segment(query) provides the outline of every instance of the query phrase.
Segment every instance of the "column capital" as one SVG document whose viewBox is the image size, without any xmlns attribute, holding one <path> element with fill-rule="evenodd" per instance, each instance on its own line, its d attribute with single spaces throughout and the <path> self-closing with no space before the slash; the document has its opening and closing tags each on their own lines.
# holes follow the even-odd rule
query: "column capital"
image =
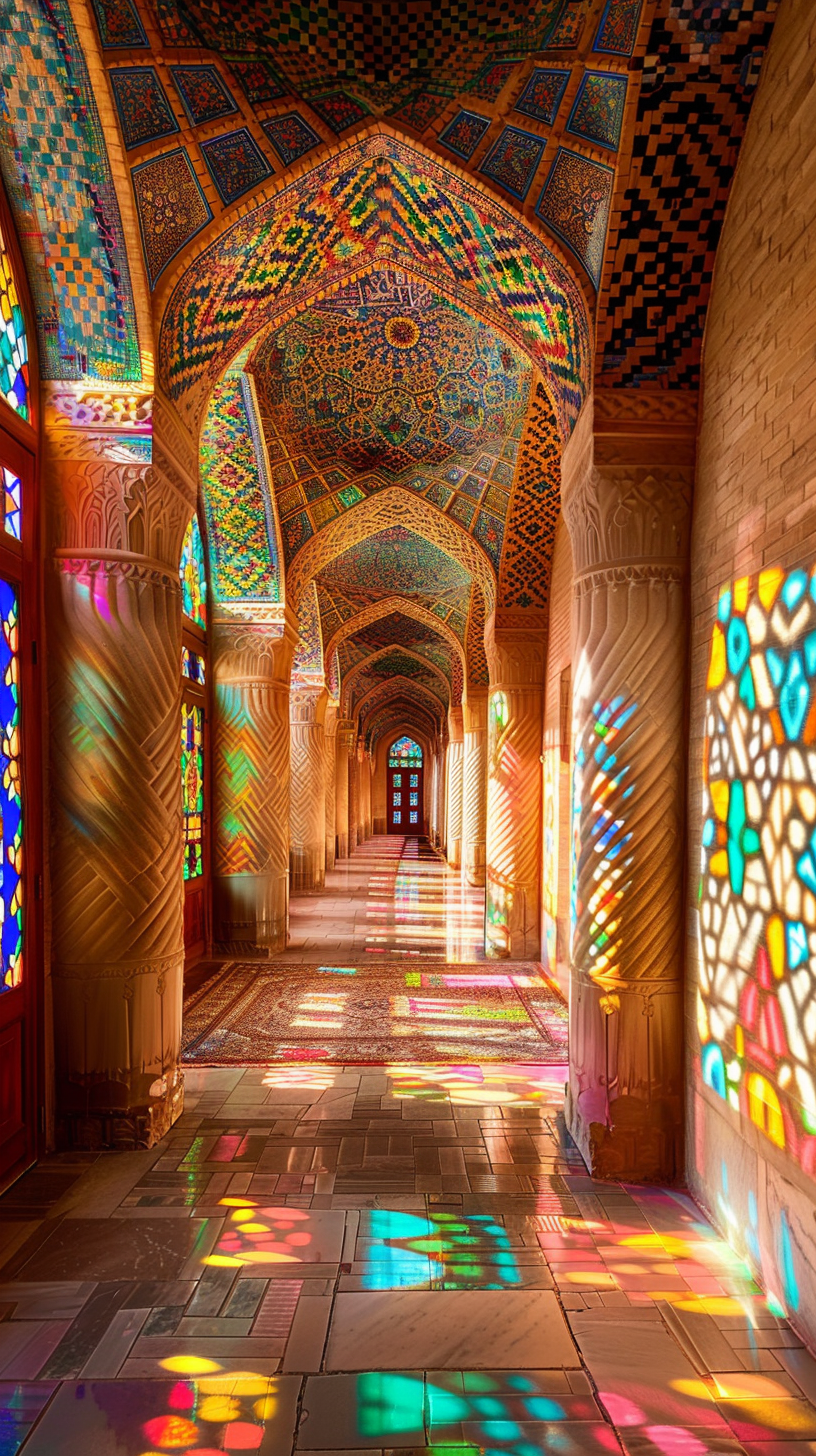
<svg viewBox="0 0 816 1456">
<path fill-rule="evenodd" d="M 451 706 L 448 713 L 448 719 L 449 741 L 452 745 L 463 741 L 464 733 L 463 708 L 460 704 L 459 706 Z"/>
<path fill-rule="evenodd" d="M 316 685 L 311 687 L 302 683 L 290 686 L 289 706 L 290 723 L 323 725 L 328 699 L 325 687 Z"/>
<path fill-rule="evenodd" d="M 539 620 L 541 613 L 531 613 L 534 620 L 528 625 L 501 626 L 493 613 L 487 620 L 485 634 L 485 649 L 488 663 L 491 691 L 503 688 L 528 688 L 540 690 L 543 684 L 546 653 L 546 635 Z"/>
<path fill-rule="evenodd" d="M 338 746 L 350 753 L 355 746 L 356 742 L 356 725 L 355 721 L 338 717 L 336 721 L 336 738 Z"/>
<path fill-rule="evenodd" d="M 562 459 L 562 506 L 571 537 L 577 583 L 584 576 L 626 568 L 626 576 L 681 575 L 687 558 L 695 457 L 696 397 L 647 395 L 643 401 L 625 391 L 605 391 L 587 400 Z"/>
<path fill-rule="evenodd" d="M 291 669 L 298 638 L 296 621 L 287 608 L 282 621 L 256 620 L 243 620 L 216 606 L 212 630 L 213 651 L 218 655 L 218 680 L 221 684 L 254 682 L 289 689 Z"/>
<path fill-rule="evenodd" d="M 469 689 L 462 701 L 463 725 L 465 734 L 487 729 L 487 722 L 489 688 L 484 688 Z"/>
</svg>

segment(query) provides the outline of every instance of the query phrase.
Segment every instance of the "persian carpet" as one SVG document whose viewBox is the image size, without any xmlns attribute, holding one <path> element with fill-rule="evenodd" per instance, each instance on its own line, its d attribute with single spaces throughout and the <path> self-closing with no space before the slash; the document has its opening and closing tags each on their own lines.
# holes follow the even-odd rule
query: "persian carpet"
<svg viewBox="0 0 816 1456">
<path fill-rule="evenodd" d="M 202 1065 L 261 1065 L 271 1062 L 316 1062 L 388 1064 L 394 1062 L 513 1062 L 557 1065 L 567 1059 L 567 1007 L 541 966 L 529 963 L 507 963 L 493 970 L 479 964 L 440 967 L 438 962 L 405 964 L 385 961 L 369 965 L 337 966 L 296 963 L 225 962 L 185 1001 L 182 1046 L 182 1061 Z"/>
</svg>

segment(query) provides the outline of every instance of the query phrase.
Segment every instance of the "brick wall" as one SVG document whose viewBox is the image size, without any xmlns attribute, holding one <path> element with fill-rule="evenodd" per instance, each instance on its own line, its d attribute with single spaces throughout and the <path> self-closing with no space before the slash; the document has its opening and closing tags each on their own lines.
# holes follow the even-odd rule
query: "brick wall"
<svg viewBox="0 0 816 1456">
<path fill-rule="evenodd" d="M 816 1339 L 816 1137 L 808 1135 L 801 1104 L 809 1074 L 816 1076 L 816 1028 L 812 995 L 798 1011 L 799 1051 L 789 1035 L 796 958 L 785 948 L 769 970 L 769 910 L 754 902 L 751 883 L 737 895 L 732 874 L 715 878 L 709 848 L 701 879 L 704 796 L 703 753 L 707 704 L 721 704 L 715 660 L 706 692 L 720 588 L 746 575 L 751 581 L 723 603 L 724 637 L 741 601 L 758 602 L 759 572 L 811 570 L 816 563 L 816 13 L 812 0 L 783 0 L 740 157 L 717 257 L 706 335 L 692 546 L 689 800 L 688 1093 L 690 1183 L 786 1310 Z M 753 822 L 767 827 L 785 769 L 751 747 L 731 777 L 755 782 L 768 799 Z M 745 925 L 734 920 L 730 949 L 722 939 L 701 936 L 697 901 L 715 903 L 714 886 L 722 904 L 743 905 Z M 778 727 L 779 765 L 794 746 L 811 781 L 816 757 L 808 761 L 805 733 Z M 769 874 L 777 852 L 766 836 L 745 862 Z M 762 1000 L 780 1008 L 789 1050 L 779 1052 Z M 799 887 L 786 915 L 809 926 L 816 909 Z M 792 846 L 779 894 L 789 893 L 800 848 Z M 771 631 L 784 663 L 799 646 L 794 628 L 786 645 Z M 811 934 L 807 961 L 816 991 L 816 934 Z M 765 654 L 756 624 L 751 630 L 752 653 Z M 722 736 L 724 718 L 713 713 L 711 733 Z M 751 981 L 761 993 L 754 1006 L 744 993 Z M 732 830 L 710 817 L 724 844 Z M 786 632 L 794 617 L 786 605 L 779 619 Z M 726 964 L 713 985 L 711 968 Z"/>
<path fill-rule="evenodd" d="M 569 987 L 570 865 L 571 635 L 573 560 L 570 538 L 564 519 L 560 516 L 556 529 L 552 567 L 546 675 L 543 747 L 545 790 L 542 928 L 542 960 L 557 980 L 565 996 Z M 556 841 L 554 850 L 548 842 L 548 799 L 553 796 L 553 834 Z"/>
</svg>

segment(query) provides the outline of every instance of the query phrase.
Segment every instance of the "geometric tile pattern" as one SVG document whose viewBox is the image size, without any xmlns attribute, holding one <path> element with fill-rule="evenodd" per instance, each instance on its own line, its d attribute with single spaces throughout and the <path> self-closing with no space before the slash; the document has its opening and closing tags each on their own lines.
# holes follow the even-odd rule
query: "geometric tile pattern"
<svg viewBox="0 0 816 1456">
<path fill-rule="evenodd" d="M 170 68 L 171 75 L 189 119 L 195 125 L 201 125 L 229 114 L 237 110 L 236 104 L 217 68 L 211 65 L 175 65 Z"/>
<path fill-rule="evenodd" d="M 293 660 L 291 678 L 292 684 L 315 682 L 316 678 L 322 685 L 324 674 L 323 645 L 321 633 L 320 613 L 315 582 L 310 582 L 303 594 L 299 605 L 298 622 L 298 631 L 299 639 Z"/>
<path fill-rule="evenodd" d="M 541 138 L 512 127 L 506 127 L 491 149 L 480 169 L 483 174 L 490 177 L 520 199 L 524 200 L 540 161 L 546 143 Z"/>
<path fill-rule="evenodd" d="M 440 134 L 439 142 L 465 160 L 469 160 L 490 124 L 490 119 L 462 109 Z"/>
<path fill-rule="evenodd" d="M 269 176 L 272 170 L 248 130 L 242 129 L 201 142 L 201 150 L 210 173 L 223 202 L 229 204 Z"/>
<path fill-rule="evenodd" d="M 363 670 L 359 671 L 352 681 L 350 704 L 352 712 L 356 712 L 362 700 L 378 686 L 398 677 L 407 679 L 435 696 L 447 708 L 449 701 L 449 693 L 447 683 L 429 664 L 422 661 L 412 653 L 395 646 L 385 648 L 380 656 L 371 658 Z"/>
<path fill-rule="evenodd" d="M 93 0 L 93 5 L 100 36 L 100 42 L 103 49 L 147 47 L 148 43 L 135 3 L 131 0 Z"/>
<path fill-rule="evenodd" d="M 490 61 L 483 67 L 476 78 L 467 88 L 467 92 L 487 102 L 495 102 L 509 78 L 521 63 L 517 61 L 504 61 L 498 62 Z"/>
<path fill-rule="evenodd" d="M 0 120 L 0 163 L 27 265 L 38 326 L 40 372 L 46 379 L 105 379 L 112 382 L 141 379 L 141 363 L 126 246 L 103 130 L 67 0 L 49 0 L 48 5 L 18 5 L 7 14 L 0 75 L 5 100 Z"/>
<path fill-rule="evenodd" d="M 642 5 L 642 0 L 606 0 L 593 47 L 596 52 L 603 52 L 625 56 L 631 56 L 635 44 Z"/>
<path fill-rule="evenodd" d="M 215 385 L 200 442 L 200 469 L 210 552 L 213 594 L 217 600 L 262 600 L 275 603 L 282 599 L 274 517 L 261 440 L 248 381 L 238 370 L 228 373 Z"/>
<path fill-rule="evenodd" d="M 448 623 L 460 638 L 464 632 L 472 579 L 465 569 L 431 542 L 402 526 L 393 526 L 385 529 L 343 553 L 318 571 L 318 579 L 324 640 L 328 641 L 344 620 L 384 597 L 403 596 L 427 606 L 440 620 Z"/>
<path fill-rule="evenodd" d="M 212 218 L 212 213 L 195 174 L 185 148 L 181 147 L 133 168 L 132 177 L 150 286 L 154 287 L 159 276 L 176 255 Z"/>
<path fill-rule="evenodd" d="M 354 98 L 343 91 L 336 91 L 323 96 L 309 98 L 309 105 L 335 133 L 340 133 L 363 120 L 368 114 L 367 108 Z"/>
<path fill-rule="evenodd" d="M 362 263 L 368 253 L 387 248 L 410 259 L 415 250 L 422 272 L 434 268 L 441 284 L 459 289 L 467 279 L 477 280 L 483 306 L 500 314 L 509 330 L 521 330 L 534 359 L 552 381 L 567 434 L 582 400 L 588 329 L 581 294 L 567 272 L 533 234 L 501 207 L 445 168 L 396 139 L 380 136 L 353 144 L 235 225 L 198 257 L 176 287 L 163 320 L 159 351 L 161 375 L 172 396 L 178 399 L 194 384 L 202 387 L 225 352 L 236 354 L 260 325 L 260 309 L 269 317 L 270 293 L 290 305 L 330 281 L 329 268 L 338 264 L 336 249 L 342 245 L 343 268 Z M 497 265 L 486 269 L 484 259 L 510 256 L 516 259 L 512 274 Z M 301 194 L 305 211 L 301 227 L 293 232 L 290 221 Z M 245 259 L 253 256 L 252 282 L 247 281 Z M 416 227 L 422 219 L 421 246 Z"/>
<path fill-rule="evenodd" d="M 548 49 L 555 50 L 570 50 L 576 48 L 580 42 L 586 18 L 586 8 L 585 0 L 568 0 L 563 12 L 548 40 Z"/>
<path fill-rule="evenodd" d="M 322 145 L 322 140 L 298 113 L 292 113 L 285 116 L 275 118 L 263 123 L 264 130 L 285 166 L 290 164 L 317 146 Z"/>
<path fill-rule="evenodd" d="M 625 74 L 586 72 L 583 78 L 572 108 L 566 129 L 574 135 L 613 151 L 617 150 L 619 144 L 627 89 L 627 78 Z"/>
<path fill-rule="evenodd" d="M 776 8 L 775 0 L 741 0 L 741 5 L 714 10 L 703 28 L 697 9 L 685 3 L 654 19 L 648 39 L 625 200 L 612 219 L 609 250 L 611 286 L 599 309 L 596 368 L 605 387 L 659 383 L 668 388 L 694 388 L 698 385 L 701 346 L 715 257 L 734 167 L 750 110 L 755 80 L 741 76 L 743 59 L 769 44 Z"/>
<path fill-rule="evenodd" d="M 547 125 L 553 125 L 561 101 L 571 76 L 571 70 L 547 67 L 534 69 L 519 99 L 515 105 L 515 109 Z"/>
<path fill-rule="evenodd" d="M 286 94 L 286 89 L 266 59 L 262 57 L 245 57 L 241 58 L 229 56 L 228 61 L 231 70 L 239 82 L 248 100 L 254 104 L 275 100 Z"/>
<path fill-rule="evenodd" d="M 564 148 L 559 148 L 536 209 L 543 221 L 558 234 L 582 262 L 597 288 L 600 280 L 614 178 L 614 169 Z"/>
<path fill-rule="evenodd" d="M 533 397 L 520 448 L 516 484 L 511 501 L 506 531 L 506 541 L 499 578 L 499 602 L 506 607 L 543 609 L 548 605 L 551 567 L 555 530 L 560 508 L 560 470 L 561 450 L 556 420 L 552 405 L 542 385 L 538 384 Z"/>
<path fill-rule="evenodd" d="M 411 96 L 398 108 L 390 113 L 395 122 L 406 124 L 421 133 L 442 114 L 447 104 L 447 97 L 427 91 L 420 91 Z"/>
<path fill-rule="evenodd" d="M 121 125 L 126 148 L 131 149 L 144 143 L 155 141 L 177 132 L 179 127 L 155 69 L 149 66 L 113 68 L 108 72 Z"/>
</svg>

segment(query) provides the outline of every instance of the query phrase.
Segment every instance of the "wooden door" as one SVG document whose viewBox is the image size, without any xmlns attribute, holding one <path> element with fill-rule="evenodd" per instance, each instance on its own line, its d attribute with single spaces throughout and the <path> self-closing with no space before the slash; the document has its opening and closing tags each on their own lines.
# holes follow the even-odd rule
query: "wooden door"
<svg viewBox="0 0 816 1456">
<path fill-rule="evenodd" d="M 389 767 L 387 788 L 388 798 L 388 834 L 417 835 L 424 833 L 423 816 L 423 769 L 418 767 L 396 768 Z"/>
</svg>

